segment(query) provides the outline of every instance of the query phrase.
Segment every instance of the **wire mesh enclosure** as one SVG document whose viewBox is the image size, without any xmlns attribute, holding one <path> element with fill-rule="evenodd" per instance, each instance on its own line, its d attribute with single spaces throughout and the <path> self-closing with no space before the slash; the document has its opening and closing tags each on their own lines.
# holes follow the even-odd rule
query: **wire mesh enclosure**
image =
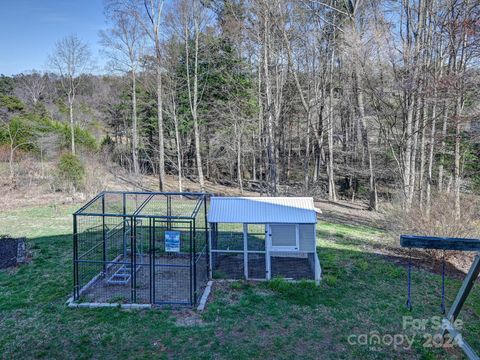
<svg viewBox="0 0 480 360">
<path fill-rule="evenodd" d="M 100 303 L 175 305 L 195 306 L 208 280 L 209 259 L 208 254 L 208 240 L 206 214 L 207 206 L 205 193 L 157 193 L 135 192 L 102 192 L 73 214 L 74 299 L 76 302 Z"/>
<path fill-rule="evenodd" d="M 315 280 L 315 253 L 304 251 L 275 251 L 266 249 L 266 236 L 269 236 L 269 225 L 261 224 L 219 223 L 211 223 L 211 261 L 212 277 L 218 279 L 253 279 L 259 280 L 276 277 L 280 277 L 295 280 Z M 268 276 L 269 267 L 271 274 Z M 288 238 L 289 234 L 285 232 Z"/>
<path fill-rule="evenodd" d="M 214 278 L 268 280 L 277 277 L 285 278 L 291 280 L 314 280 L 318 285 L 321 279 L 321 268 L 316 246 L 316 229 L 317 215 L 320 211 L 315 207 L 313 198 L 301 197 L 233 197 L 211 196 L 210 200 L 208 217 L 210 236 L 209 235 L 210 276 Z"/>
<path fill-rule="evenodd" d="M 212 278 L 237 279 L 247 278 L 252 279 L 266 279 L 265 248 L 265 225 L 261 224 L 219 223 L 212 223 L 211 253 L 212 271 Z M 245 240 L 244 236 L 248 237 Z"/>
</svg>

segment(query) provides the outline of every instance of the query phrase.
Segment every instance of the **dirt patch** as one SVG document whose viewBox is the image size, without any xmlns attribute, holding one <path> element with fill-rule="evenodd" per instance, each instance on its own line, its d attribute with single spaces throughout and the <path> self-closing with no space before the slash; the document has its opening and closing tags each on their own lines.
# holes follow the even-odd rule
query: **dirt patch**
<svg viewBox="0 0 480 360">
<path fill-rule="evenodd" d="M 260 282 L 251 280 L 247 281 L 243 280 L 214 280 L 212 284 L 211 292 L 208 299 L 206 307 L 207 309 L 209 304 L 217 300 L 224 302 L 229 305 L 234 305 L 238 303 L 244 293 L 245 289 L 250 288 L 258 295 L 263 297 L 266 296 L 271 296 L 273 292 L 265 288 L 257 286 Z"/>
<path fill-rule="evenodd" d="M 315 199 L 315 206 L 323 212 L 319 215 L 319 219 L 334 223 L 345 224 L 355 226 L 366 226 L 384 230 L 383 220 L 384 222 L 384 217 L 382 213 L 368 210 L 368 204 L 362 201 L 354 202 L 339 200 L 336 202 L 332 202 L 327 200 Z"/>
<path fill-rule="evenodd" d="M 206 324 L 204 320 L 201 317 L 200 313 L 197 312 L 191 309 L 186 309 L 182 310 L 177 310 L 173 311 L 172 315 L 175 317 L 175 323 L 177 326 L 186 327 L 198 326 L 202 326 Z"/>
</svg>

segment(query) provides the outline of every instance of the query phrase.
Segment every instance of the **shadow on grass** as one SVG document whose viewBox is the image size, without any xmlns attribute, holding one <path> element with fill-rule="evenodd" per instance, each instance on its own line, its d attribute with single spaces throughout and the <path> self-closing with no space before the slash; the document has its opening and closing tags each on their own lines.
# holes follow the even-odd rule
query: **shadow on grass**
<svg viewBox="0 0 480 360">
<path fill-rule="evenodd" d="M 408 267 L 410 260 L 413 267 L 437 274 L 441 274 L 443 270 L 442 259 L 432 256 L 432 254 L 425 250 L 404 248 L 400 247 L 399 239 L 397 243 L 385 236 L 360 237 L 341 230 L 334 232 L 322 229 L 317 229 L 317 239 L 322 239 L 322 245 L 343 249 L 347 248 L 356 251 L 364 253 L 371 252 L 387 260 L 395 263 L 403 267 Z M 467 275 L 465 271 L 459 268 L 447 260 L 445 263 L 445 273 L 450 277 L 457 279 L 462 279 Z M 346 226 L 341 225 L 342 230 Z"/>
<path fill-rule="evenodd" d="M 214 289 L 212 300 L 202 316 L 206 324 L 180 327 L 175 325 L 175 311 L 124 311 L 117 309 L 69 309 L 63 304 L 72 290 L 72 248 L 71 235 L 41 237 L 28 240 L 28 248 L 32 256 L 31 263 L 0 272 L 0 351 L 6 358 L 90 358 L 95 357 L 126 358 L 139 357 L 196 359 L 265 358 L 289 359 L 294 358 L 316 359 L 321 354 L 324 359 L 337 358 L 340 352 L 344 358 L 416 358 L 434 355 L 444 359 L 448 356 L 441 350 L 431 352 L 419 343 L 413 350 L 396 352 L 387 345 L 374 350 L 366 347 L 348 345 L 347 339 L 350 334 L 359 334 L 377 331 L 383 334 L 403 333 L 402 318 L 409 315 L 422 320 L 439 314 L 441 277 L 416 270 L 413 274 L 413 313 L 405 309 L 407 272 L 405 268 L 372 252 L 357 238 L 347 245 L 343 245 L 349 238 L 333 237 L 317 249 L 323 270 L 323 281 L 319 287 L 310 282 L 289 283 L 279 279 L 253 284 L 233 283 L 229 289 Z M 480 330 L 480 292 L 477 286 L 460 317 L 465 321 L 464 335 L 473 347 L 480 350 L 480 340 L 477 336 Z M 447 284 L 447 305 L 451 303 L 460 285 L 459 281 L 448 279 Z"/>
</svg>

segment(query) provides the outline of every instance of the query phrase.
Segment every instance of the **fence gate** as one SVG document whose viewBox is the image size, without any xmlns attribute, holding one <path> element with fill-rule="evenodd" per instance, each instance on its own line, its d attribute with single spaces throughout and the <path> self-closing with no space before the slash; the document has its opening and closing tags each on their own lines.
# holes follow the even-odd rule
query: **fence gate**
<svg viewBox="0 0 480 360">
<path fill-rule="evenodd" d="M 151 250 L 152 262 L 151 289 L 152 303 L 157 304 L 177 304 L 188 305 L 194 303 L 193 294 L 194 282 L 192 263 L 193 251 L 194 249 L 192 244 L 193 236 L 192 221 L 153 219 Z"/>
</svg>

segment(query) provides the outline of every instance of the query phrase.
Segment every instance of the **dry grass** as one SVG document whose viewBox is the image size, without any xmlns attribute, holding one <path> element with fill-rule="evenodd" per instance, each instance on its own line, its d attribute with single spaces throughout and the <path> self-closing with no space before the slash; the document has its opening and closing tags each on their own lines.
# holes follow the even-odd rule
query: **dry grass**
<svg viewBox="0 0 480 360">
<path fill-rule="evenodd" d="M 444 193 L 446 194 L 437 194 L 433 197 L 432 202 L 430 217 L 427 217 L 425 210 L 416 205 L 409 212 L 405 212 L 398 204 L 393 204 L 390 209 L 386 211 L 386 219 L 387 229 L 396 236 L 407 233 L 425 235 L 448 237 L 463 237 L 465 238 L 478 236 L 478 231 L 480 224 L 480 217 L 479 212 L 480 200 L 477 196 L 471 195 L 463 195 L 461 201 L 461 219 L 455 219 L 454 198 L 453 194 Z"/>
<path fill-rule="evenodd" d="M 398 239 L 401 234 L 413 234 L 418 235 L 460 238 L 478 238 L 478 233 L 480 226 L 480 217 L 479 212 L 480 200 L 478 196 L 470 195 L 463 195 L 461 201 L 461 218 L 456 220 L 454 205 L 454 195 L 450 193 L 435 194 L 432 199 L 432 203 L 430 217 L 426 215 L 425 210 L 417 206 L 413 207 L 408 213 L 404 211 L 398 203 L 391 205 L 385 212 L 385 227 L 391 238 Z M 474 253 L 434 250 L 426 249 L 428 250 L 416 250 L 414 256 L 418 258 L 422 258 L 424 263 L 430 263 L 429 266 L 433 271 L 439 271 L 440 265 L 444 255 L 447 262 L 457 269 L 464 273 L 468 270 L 473 258 Z M 405 251 L 398 249 L 393 254 L 405 256 Z"/>
</svg>

